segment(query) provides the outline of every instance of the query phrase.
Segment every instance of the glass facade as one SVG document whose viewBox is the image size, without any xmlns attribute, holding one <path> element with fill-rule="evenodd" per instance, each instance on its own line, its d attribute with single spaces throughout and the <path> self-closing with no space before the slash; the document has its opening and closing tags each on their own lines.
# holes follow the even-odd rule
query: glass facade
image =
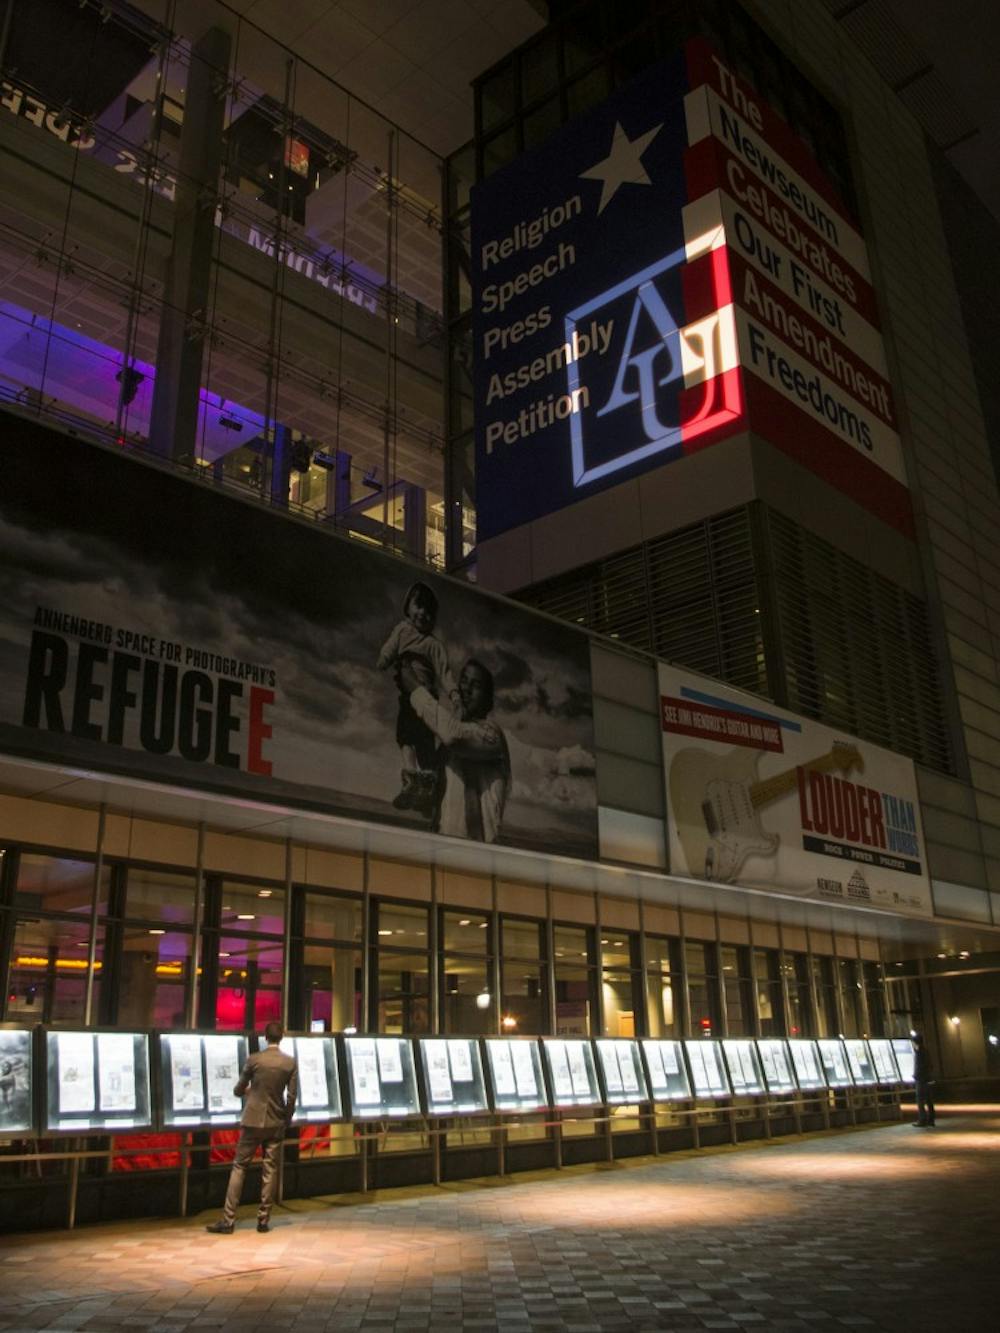
<svg viewBox="0 0 1000 1333">
<path fill-rule="evenodd" d="M 4 8 L 5 77 L 0 95 L 0 168 L 5 184 L 5 221 L 0 246 L 0 403 L 186 468 L 204 480 L 422 560 L 443 561 L 442 419 L 443 399 L 440 165 L 437 156 L 223 5 L 197 5 L 198 38 L 172 31 L 126 3 L 79 4 L 72 0 L 14 0 Z"/>
</svg>

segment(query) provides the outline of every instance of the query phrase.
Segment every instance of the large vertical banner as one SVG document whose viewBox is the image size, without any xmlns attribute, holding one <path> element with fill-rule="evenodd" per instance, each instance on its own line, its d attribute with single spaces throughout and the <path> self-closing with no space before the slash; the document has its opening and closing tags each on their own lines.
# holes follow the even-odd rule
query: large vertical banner
<svg viewBox="0 0 1000 1333">
<path fill-rule="evenodd" d="M 771 890 L 805 899 L 851 903 L 913 916 L 933 915 L 922 833 L 915 771 L 910 759 L 776 708 L 716 682 L 661 664 L 658 672 L 672 872 L 694 878 Z"/>
<path fill-rule="evenodd" d="M 460 837 L 594 857 L 598 851 L 588 637 L 577 631 L 348 539 L 338 538 L 235 499 L 208 483 L 190 481 L 14 417 L 0 417 L 4 470 L 0 498 L 0 752 L 403 825 Z"/>
<path fill-rule="evenodd" d="M 699 38 L 672 59 L 652 69 L 475 188 L 472 198 L 473 335 L 478 525 L 480 541 L 539 518 L 748 427 L 909 536 L 913 529 L 903 459 L 865 242 L 838 192 L 785 122 Z"/>
<path fill-rule="evenodd" d="M 741 409 L 732 311 L 725 288 L 725 266 L 710 251 L 690 263 L 685 248 L 684 222 L 687 72 L 682 54 L 654 68 L 475 189 L 472 202 L 473 317 L 478 529 L 481 540 L 575 502 L 698 447 L 739 419 Z"/>
</svg>

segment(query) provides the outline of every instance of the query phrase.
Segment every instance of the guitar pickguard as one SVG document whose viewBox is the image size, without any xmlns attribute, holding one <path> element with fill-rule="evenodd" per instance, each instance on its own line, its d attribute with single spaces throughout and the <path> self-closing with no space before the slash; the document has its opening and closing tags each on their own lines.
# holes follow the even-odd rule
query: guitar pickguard
<svg viewBox="0 0 1000 1333">
<path fill-rule="evenodd" d="M 708 835 L 705 869 L 706 876 L 724 882 L 732 880 L 748 857 L 754 854 L 767 855 L 775 852 L 780 840 L 778 836 L 766 833 L 762 828 L 746 783 L 718 777 L 706 782 L 702 811 Z"/>
</svg>

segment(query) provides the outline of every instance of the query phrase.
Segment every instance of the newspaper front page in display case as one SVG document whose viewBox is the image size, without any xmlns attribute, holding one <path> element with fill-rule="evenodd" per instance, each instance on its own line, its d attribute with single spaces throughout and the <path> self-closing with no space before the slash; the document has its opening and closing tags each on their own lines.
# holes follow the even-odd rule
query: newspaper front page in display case
<svg viewBox="0 0 1000 1333">
<path fill-rule="evenodd" d="M 868 1040 L 868 1044 L 871 1054 L 877 1079 L 880 1085 L 894 1085 L 900 1083 L 901 1079 L 893 1053 L 891 1040 L 876 1038 Z"/>
<path fill-rule="evenodd" d="M 796 1091 L 796 1085 L 786 1041 L 778 1039 L 759 1039 L 756 1045 L 768 1090 L 772 1093 L 786 1093 Z"/>
<path fill-rule="evenodd" d="M 292 1123 L 329 1123 L 343 1118 L 336 1040 L 330 1033 L 284 1035 L 279 1048 L 297 1062 L 297 1098 Z M 266 1039 L 258 1036 L 258 1051 L 266 1048 Z"/>
<path fill-rule="evenodd" d="M 352 1117 L 358 1119 L 404 1119 L 421 1115 L 412 1043 L 409 1038 L 378 1036 L 350 1036 L 344 1039 Z"/>
<path fill-rule="evenodd" d="M 117 1131 L 130 1128 L 143 1129 L 152 1125 L 148 1033 L 91 1030 L 76 1031 L 50 1030 L 45 1031 L 46 1067 L 45 1132 Z"/>
<path fill-rule="evenodd" d="M 744 1039 L 724 1039 L 722 1045 L 734 1095 L 758 1095 L 764 1092 L 764 1082 L 752 1041 Z"/>
<path fill-rule="evenodd" d="M 242 1114 L 243 1100 L 233 1092 L 250 1050 L 248 1035 L 243 1033 L 203 1033 L 186 1031 L 158 1034 L 160 1081 L 160 1118 L 164 1127 L 191 1128 L 208 1127 L 223 1128 L 237 1126 Z"/>
<path fill-rule="evenodd" d="M 799 1087 L 803 1090 L 817 1090 L 826 1088 L 827 1084 L 815 1041 L 804 1039 L 792 1039 L 788 1043 Z"/>
<path fill-rule="evenodd" d="M 486 1038 L 487 1058 L 492 1086 L 494 1108 L 498 1111 L 530 1111 L 542 1109 L 548 1105 L 544 1084 L 539 1047 L 536 1039 L 512 1038 Z"/>
<path fill-rule="evenodd" d="M 632 1105 L 649 1100 L 637 1042 L 630 1039 L 611 1038 L 596 1040 L 599 1059 L 599 1067 L 604 1086 L 605 1100 L 609 1105 Z"/>
<path fill-rule="evenodd" d="M 685 1040 L 684 1045 L 690 1069 L 692 1085 L 696 1097 L 705 1098 L 729 1097 L 730 1087 L 723 1067 L 721 1050 L 717 1042 L 705 1040 Z"/>
<path fill-rule="evenodd" d="M 691 1088 L 683 1058 L 680 1041 L 657 1039 L 643 1039 L 642 1046 L 648 1072 L 651 1098 L 654 1102 L 690 1099 Z"/>
<path fill-rule="evenodd" d="M 877 1079 L 871 1056 L 865 1041 L 857 1038 L 848 1038 L 844 1043 L 847 1053 L 850 1070 L 857 1086 L 871 1086 L 877 1084 Z"/>
<path fill-rule="evenodd" d="M 602 1098 L 598 1083 L 591 1044 L 587 1040 L 547 1038 L 542 1042 L 552 1087 L 554 1105 L 559 1106 L 595 1106 L 601 1104 Z"/>
<path fill-rule="evenodd" d="M 28 1029 L 0 1027 L 0 1139 L 33 1134 L 35 1121 L 34 1116 L 32 1043 L 32 1032 Z"/>
<path fill-rule="evenodd" d="M 902 1083 L 914 1083 L 914 1053 L 911 1039 L 906 1038 L 893 1038 L 892 1047 L 896 1060 Z"/>
<path fill-rule="evenodd" d="M 839 1039 L 821 1038 L 817 1043 L 827 1083 L 832 1088 L 853 1087 L 853 1080 L 843 1042 Z"/>
<path fill-rule="evenodd" d="M 489 1109 L 478 1039 L 463 1037 L 420 1038 L 419 1043 L 428 1111 L 432 1115 L 461 1115 L 482 1112 Z"/>
</svg>

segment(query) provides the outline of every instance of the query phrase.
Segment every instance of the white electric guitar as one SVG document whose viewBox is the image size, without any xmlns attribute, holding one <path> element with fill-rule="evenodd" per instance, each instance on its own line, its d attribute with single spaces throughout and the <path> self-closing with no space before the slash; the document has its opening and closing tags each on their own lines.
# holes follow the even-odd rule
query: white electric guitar
<svg viewBox="0 0 1000 1333">
<path fill-rule="evenodd" d="M 740 746 L 721 756 L 697 749 L 679 750 L 672 763 L 669 780 L 670 799 L 678 835 L 690 874 L 722 882 L 731 882 L 750 855 L 773 855 L 781 838 L 763 830 L 757 810 L 797 788 L 797 767 L 818 772 L 864 770 L 864 761 L 856 746 L 835 742 L 829 753 L 763 780 L 757 780 L 757 766 L 762 751 Z"/>
</svg>

